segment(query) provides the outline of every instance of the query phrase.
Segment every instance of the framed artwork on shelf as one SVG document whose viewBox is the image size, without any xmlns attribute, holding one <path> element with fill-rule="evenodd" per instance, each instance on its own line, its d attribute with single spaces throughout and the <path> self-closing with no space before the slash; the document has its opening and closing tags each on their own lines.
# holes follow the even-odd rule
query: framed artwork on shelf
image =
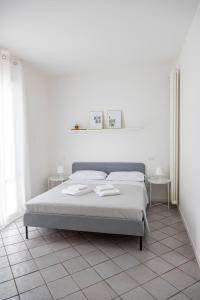
<svg viewBox="0 0 200 300">
<path fill-rule="evenodd" d="M 119 110 L 111 110 L 107 111 L 107 128 L 112 129 L 110 128 L 117 129 L 121 128 L 122 125 L 120 124 L 122 123 L 121 120 L 121 111 Z"/>
<path fill-rule="evenodd" d="M 90 111 L 89 114 L 89 129 L 102 129 L 103 127 L 103 112 L 101 111 Z"/>
</svg>

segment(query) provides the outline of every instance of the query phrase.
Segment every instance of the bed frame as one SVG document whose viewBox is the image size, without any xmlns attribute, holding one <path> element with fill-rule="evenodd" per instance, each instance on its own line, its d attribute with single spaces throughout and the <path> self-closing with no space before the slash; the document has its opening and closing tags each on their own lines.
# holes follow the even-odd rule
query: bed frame
<svg viewBox="0 0 200 300">
<path fill-rule="evenodd" d="M 144 235 L 144 217 L 140 220 L 112 218 L 104 217 L 97 217 L 77 215 L 46 214 L 30 213 L 25 213 L 23 218 L 26 231 L 26 239 L 28 239 L 28 226 L 61 229 L 80 231 L 96 232 L 103 233 L 117 234 L 137 236 L 139 237 L 140 245 L 140 250 L 142 250 L 142 238 Z M 139 171 L 145 174 L 145 166 L 143 163 L 113 162 L 76 162 L 72 164 L 72 173 L 73 173 L 79 170 L 97 170 L 106 172 L 108 174 L 114 171 Z"/>
</svg>

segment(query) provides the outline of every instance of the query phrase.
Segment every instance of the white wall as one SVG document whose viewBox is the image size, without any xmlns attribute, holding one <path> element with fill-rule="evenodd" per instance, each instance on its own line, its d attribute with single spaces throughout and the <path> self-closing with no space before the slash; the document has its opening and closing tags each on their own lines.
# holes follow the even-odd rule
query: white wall
<svg viewBox="0 0 200 300">
<path fill-rule="evenodd" d="M 72 161 L 136 161 L 146 163 L 148 173 L 152 173 L 156 166 L 163 166 L 168 173 L 169 165 L 169 89 L 168 68 L 157 66 L 152 66 L 147 68 L 141 68 L 137 67 L 133 69 L 108 70 L 71 76 L 65 76 L 52 79 L 51 86 L 51 147 L 50 169 L 53 174 L 58 164 L 64 164 L 66 168 L 67 173 L 70 173 Z M 88 127 L 88 121 L 89 111 L 94 110 L 106 111 L 109 109 L 123 110 L 123 123 L 124 127 L 142 126 L 145 128 L 137 131 L 109 132 L 69 133 L 68 131 L 76 122 L 80 122 L 82 127 Z M 165 193 L 156 195 L 160 198 L 166 197 Z"/>
<path fill-rule="evenodd" d="M 200 199 L 199 193 L 200 177 L 200 132 L 199 134 L 200 126 L 200 7 L 199 7 L 186 39 L 180 58 L 181 82 L 180 122 L 180 210 L 183 217 L 193 244 L 198 259 L 200 264 Z"/>
<path fill-rule="evenodd" d="M 31 198 L 43 192 L 47 189 L 48 168 L 49 160 L 48 154 L 49 144 L 49 127 L 48 120 L 49 116 L 48 107 L 48 81 L 46 76 L 40 72 L 40 71 L 30 64 L 24 62 L 24 74 L 25 94 L 26 104 L 28 137 L 30 172 Z"/>
</svg>

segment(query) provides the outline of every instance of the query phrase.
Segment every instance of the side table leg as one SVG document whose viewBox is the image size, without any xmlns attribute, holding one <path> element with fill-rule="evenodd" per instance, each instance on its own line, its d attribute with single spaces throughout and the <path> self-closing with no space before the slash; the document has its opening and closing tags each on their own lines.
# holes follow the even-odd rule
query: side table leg
<svg viewBox="0 0 200 300">
<path fill-rule="evenodd" d="M 152 190 L 151 186 L 151 182 L 150 185 L 150 208 L 152 204 L 151 201 L 152 200 L 151 197 Z"/>
<path fill-rule="evenodd" d="M 169 210 L 170 198 L 170 189 L 169 188 L 170 184 L 168 182 L 168 208 Z"/>
</svg>

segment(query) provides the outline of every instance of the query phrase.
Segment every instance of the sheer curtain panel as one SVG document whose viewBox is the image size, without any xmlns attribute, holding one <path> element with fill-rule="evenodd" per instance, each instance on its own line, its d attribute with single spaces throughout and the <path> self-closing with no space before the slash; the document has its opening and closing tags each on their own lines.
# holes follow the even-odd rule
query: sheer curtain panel
<svg viewBox="0 0 200 300">
<path fill-rule="evenodd" d="M 27 191 L 27 187 L 26 178 L 28 178 L 27 174 L 27 157 L 25 137 L 25 126 L 23 86 L 23 75 L 21 62 L 11 56 L 8 52 L 0 50 L 0 228 L 2 228 L 19 216 L 23 213 L 25 200 Z"/>
</svg>

